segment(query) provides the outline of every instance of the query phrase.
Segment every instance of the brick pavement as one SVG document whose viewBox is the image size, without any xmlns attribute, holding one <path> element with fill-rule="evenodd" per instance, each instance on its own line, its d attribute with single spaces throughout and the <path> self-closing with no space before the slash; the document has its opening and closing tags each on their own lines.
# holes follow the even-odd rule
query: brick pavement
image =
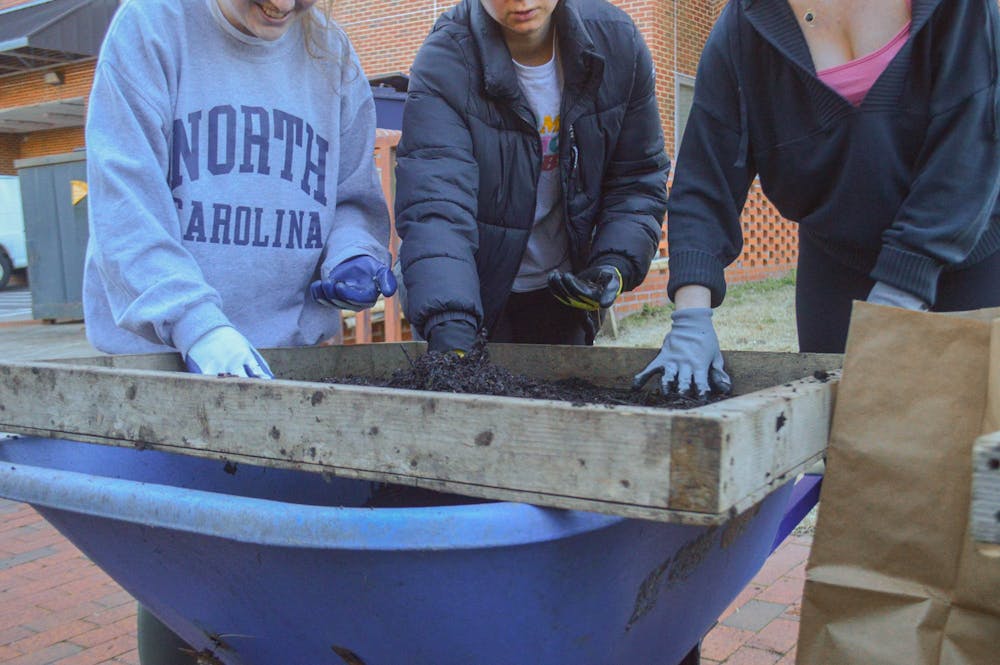
<svg viewBox="0 0 1000 665">
<path fill-rule="evenodd" d="M 134 600 L 28 506 L 0 499 L 0 663 L 7 665 L 138 665 L 135 639 L 135 605 Z M 790 535 L 720 618 L 703 643 L 703 665 L 794 665 L 795 651 L 806 563 L 812 538 Z"/>
</svg>

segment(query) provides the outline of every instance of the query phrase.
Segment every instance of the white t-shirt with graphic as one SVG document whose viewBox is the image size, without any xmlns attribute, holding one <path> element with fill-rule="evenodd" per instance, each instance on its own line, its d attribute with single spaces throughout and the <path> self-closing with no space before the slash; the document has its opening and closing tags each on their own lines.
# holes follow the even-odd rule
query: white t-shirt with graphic
<svg viewBox="0 0 1000 665">
<path fill-rule="evenodd" d="M 547 288 L 547 274 L 553 270 L 570 270 L 569 242 L 565 224 L 561 188 L 559 178 L 559 145 L 560 111 L 562 92 L 562 73 L 555 52 L 549 62 L 539 66 L 526 66 L 513 61 L 521 88 L 538 121 L 542 150 L 542 162 L 537 194 L 534 223 L 527 247 L 513 286 L 514 292 L 526 292 Z"/>
</svg>

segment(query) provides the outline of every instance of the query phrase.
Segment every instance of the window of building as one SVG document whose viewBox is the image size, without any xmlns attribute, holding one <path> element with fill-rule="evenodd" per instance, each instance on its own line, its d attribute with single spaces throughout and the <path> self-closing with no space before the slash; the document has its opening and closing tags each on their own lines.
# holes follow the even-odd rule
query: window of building
<svg viewBox="0 0 1000 665">
<path fill-rule="evenodd" d="M 675 72 L 675 122 L 674 149 L 675 157 L 679 150 L 681 141 L 693 103 L 695 84 L 694 77 Z"/>
</svg>

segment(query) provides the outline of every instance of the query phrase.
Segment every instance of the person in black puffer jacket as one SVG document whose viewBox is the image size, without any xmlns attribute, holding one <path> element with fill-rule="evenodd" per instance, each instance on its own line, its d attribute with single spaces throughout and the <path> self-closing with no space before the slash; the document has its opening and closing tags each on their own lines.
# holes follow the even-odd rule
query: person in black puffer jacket
<svg viewBox="0 0 1000 665">
<path fill-rule="evenodd" d="M 418 52 L 412 68 L 397 161 L 396 214 L 406 317 L 433 351 L 467 351 L 483 329 L 491 342 L 592 344 L 600 314 L 622 292 L 642 283 L 658 245 L 667 197 L 666 182 L 669 169 L 655 94 L 655 74 L 649 51 L 630 16 L 603 0 L 464 0 L 442 15 Z"/>
</svg>

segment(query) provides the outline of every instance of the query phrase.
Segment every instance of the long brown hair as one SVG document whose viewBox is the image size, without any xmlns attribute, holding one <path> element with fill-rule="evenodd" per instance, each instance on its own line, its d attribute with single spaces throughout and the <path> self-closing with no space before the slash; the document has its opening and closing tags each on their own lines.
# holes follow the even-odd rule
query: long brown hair
<svg viewBox="0 0 1000 665">
<path fill-rule="evenodd" d="M 314 12 L 309 12 L 302 17 L 302 24 L 303 36 L 307 52 L 316 59 L 325 59 L 331 55 L 329 43 L 326 37 L 326 33 L 333 32 L 335 41 L 343 48 L 339 49 L 343 55 L 340 65 L 344 66 L 349 64 L 349 41 L 347 36 L 332 17 L 336 0 L 318 0 L 313 7 Z"/>
</svg>

